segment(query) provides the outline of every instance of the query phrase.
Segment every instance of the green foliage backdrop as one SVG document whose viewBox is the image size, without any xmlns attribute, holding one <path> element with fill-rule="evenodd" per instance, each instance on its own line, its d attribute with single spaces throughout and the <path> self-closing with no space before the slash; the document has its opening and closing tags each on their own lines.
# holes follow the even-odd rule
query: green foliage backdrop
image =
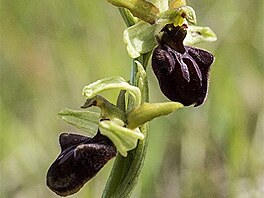
<svg viewBox="0 0 264 198">
<path fill-rule="evenodd" d="M 128 79 L 131 63 L 122 40 L 122 32 L 125 26 L 116 8 L 104 1 L 78 0 L 73 1 L 31 0 L 1 0 L 0 14 L 1 18 L 0 79 L 1 84 L 0 157 L 0 197 L 7 198 L 58 197 L 45 186 L 45 175 L 49 166 L 59 153 L 58 136 L 62 131 L 81 132 L 56 118 L 57 112 L 67 107 L 77 110 L 85 101 L 81 95 L 82 87 L 100 78 L 119 75 Z M 248 197 L 261 197 L 264 192 L 264 136 L 263 131 L 264 125 L 263 68 L 264 62 L 263 33 L 263 0 L 236 0 L 232 1 L 224 0 L 192 1 L 188 4 L 195 8 L 199 25 L 211 27 L 219 37 L 217 42 L 199 46 L 214 53 L 216 60 L 211 70 L 210 90 L 206 104 L 197 108 L 184 108 L 169 116 L 152 121 L 150 125 L 150 137 L 149 148 L 143 172 L 133 197 Z M 110 163 L 78 193 L 71 197 L 100 197 L 112 164 Z M 167 100 L 161 92 L 150 68 L 148 69 L 151 102 L 158 102 Z M 108 97 L 114 99 L 117 93 L 106 93 Z"/>
</svg>

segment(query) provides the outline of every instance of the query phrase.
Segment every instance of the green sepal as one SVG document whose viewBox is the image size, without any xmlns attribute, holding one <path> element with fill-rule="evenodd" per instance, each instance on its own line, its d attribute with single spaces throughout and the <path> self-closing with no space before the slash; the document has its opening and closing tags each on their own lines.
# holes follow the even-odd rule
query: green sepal
<svg viewBox="0 0 264 198">
<path fill-rule="evenodd" d="M 162 0 L 154 0 L 153 3 L 158 9 L 159 9 L 160 13 L 165 11 L 169 9 L 169 2 L 165 0 L 166 1 Z"/>
<path fill-rule="evenodd" d="M 117 120 L 111 120 L 113 121 L 107 120 L 101 121 L 99 124 L 99 129 L 101 133 L 109 138 L 113 143 L 122 156 L 126 157 L 128 151 L 134 149 L 137 145 L 138 140 L 142 140 L 144 139 L 144 135 L 140 132 L 138 128 L 134 130 L 129 129 L 122 126 L 122 122 L 123 121 L 115 119 Z"/>
<path fill-rule="evenodd" d="M 127 46 L 127 50 L 130 57 L 135 58 L 139 57 L 141 53 L 142 54 L 146 53 L 150 51 L 155 47 L 156 43 L 155 39 L 154 34 L 156 27 L 156 25 L 150 25 L 149 23 L 142 21 L 141 21 L 126 29 L 125 30 L 123 34 L 123 39 Z"/>
<path fill-rule="evenodd" d="M 64 109 L 66 110 L 63 110 L 57 114 L 57 117 L 74 126 L 85 131 L 91 135 L 93 136 L 96 135 L 97 132 L 100 114 L 95 112 L 87 111 L 79 111 L 68 109 Z"/>
<path fill-rule="evenodd" d="M 175 0 L 170 3 L 170 8 L 173 9 L 178 8 L 184 6 L 186 6 L 186 1 L 184 0 Z"/>
<path fill-rule="evenodd" d="M 133 16 L 131 12 L 127 9 L 125 8 L 119 7 L 118 9 L 123 19 L 127 26 L 128 27 L 132 26 L 133 25 L 139 21 L 139 19 L 138 18 Z"/>
<path fill-rule="evenodd" d="M 193 26 L 189 26 L 187 31 L 187 35 L 185 39 L 184 40 L 184 44 L 187 45 L 192 45 L 203 42 L 212 42 L 217 40 L 216 34 L 208 27 Z"/>
<path fill-rule="evenodd" d="M 132 13 L 134 17 L 137 17 L 151 24 L 154 24 L 157 17 L 159 13 L 159 9 L 154 5 L 150 2 L 143 0 L 108 0 L 108 2 L 116 6 L 126 8 Z"/>
<path fill-rule="evenodd" d="M 173 112 L 179 108 L 183 107 L 184 106 L 180 103 L 176 102 L 166 102 L 162 103 L 144 103 L 139 107 L 131 111 L 127 116 L 127 120 L 128 126 L 126 127 L 133 129 L 138 127 L 155 118 L 158 117 L 162 116 L 167 115 Z"/>
<path fill-rule="evenodd" d="M 117 76 L 118 77 L 112 77 L 99 80 L 84 87 L 83 89 L 82 96 L 83 94 L 86 98 L 90 99 L 94 97 L 100 93 L 100 92 L 113 89 L 121 90 L 125 90 L 133 96 L 135 107 L 137 107 L 140 105 L 141 97 L 141 93 L 139 88 L 131 85 L 127 82 L 121 77 Z"/>
<path fill-rule="evenodd" d="M 155 35 L 158 35 L 162 29 L 166 24 L 174 23 L 175 26 L 182 25 L 186 21 L 195 24 L 196 22 L 196 17 L 194 9 L 188 6 L 184 6 L 179 8 L 171 10 L 167 10 L 161 13 L 155 24 L 152 25 L 146 22 L 141 21 L 130 27 L 125 30 L 123 34 L 123 39 L 127 46 L 127 50 L 130 57 L 135 58 L 139 57 L 140 55 L 151 51 L 156 45 Z"/>
</svg>

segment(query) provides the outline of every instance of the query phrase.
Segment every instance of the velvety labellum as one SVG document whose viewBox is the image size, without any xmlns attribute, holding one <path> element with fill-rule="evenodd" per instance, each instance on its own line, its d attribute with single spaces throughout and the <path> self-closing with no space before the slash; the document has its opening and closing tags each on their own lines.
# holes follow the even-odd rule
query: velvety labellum
<svg viewBox="0 0 264 198">
<path fill-rule="evenodd" d="M 202 104 L 206 98 L 208 86 L 208 81 L 209 69 L 214 60 L 214 56 L 209 52 L 196 48 L 183 45 L 183 41 L 186 36 L 187 32 L 187 25 L 179 26 L 176 27 L 172 24 L 168 24 L 161 30 L 162 36 L 158 40 L 159 45 L 154 49 L 152 57 L 152 67 L 155 74 L 159 82 L 160 87 L 162 91 L 166 97 L 173 101 L 179 102 L 186 106 L 193 105 L 198 106 Z"/>
<path fill-rule="evenodd" d="M 162 34 L 162 35 L 159 41 L 159 42 L 161 45 L 165 44 L 169 46 L 173 49 L 180 53 L 184 53 L 185 51 L 184 44 L 183 46 L 183 41 L 187 34 L 187 30 L 188 26 L 184 24 L 183 26 L 178 26 L 176 27 L 172 24 L 168 24 L 161 30 Z"/>
<path fill-rule="evenodd" d="M 102 135 L 98 131 L 97 135 L 92 138 L 76 134 L 66 133 L 61 133 L 59 140 L 61 148 L 61 152 L 55 161 L 50 167 L 47 173 L 47 186 L 53 191 L 57 194 L 61 196 L 65 196 L 70 195 L 79 191 L 84 184 L 98 173 L 103 166 L 111 159 L 116 156 L 117 151 L 115 147 L 112 143 L 107 137 Z"/>
<path fill-rule="evenodd" d="M 153 53 L 152 60 L 152 67 L 155 74 L 159 82 L 160 87 L 162 91 L 170 100 L 179 102 L 186 106 L 194 104 L 196 106 L 201 105 L 204 101 L 206 97 L 207 93 L 208 85 L 208 75 L 210 66 L 213 62 L 214 58 L 212 54 L 204 50 L 192 47 L 185 46 L 185 52 L 182 54 L 178 52 L 170 47 L 164 44 L 156 47 Z"/>
</svg>

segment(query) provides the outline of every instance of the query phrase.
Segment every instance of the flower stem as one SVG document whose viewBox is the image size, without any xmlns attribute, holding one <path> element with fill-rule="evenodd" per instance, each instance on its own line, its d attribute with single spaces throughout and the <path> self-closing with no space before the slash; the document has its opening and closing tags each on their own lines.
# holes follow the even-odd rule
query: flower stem
<svg viewBox="0 0 264 198">
<path fill-rule="evenodd" d="M 144 125 L 140 127 L 140 131 L 144 134 L 145 138 L 144 140 L 140 140 L 136 148 L 128 152 L 127 157 L 124 157 L 119 154 L 117 156 L 103 193 L 102 198 L 125 197 L 129 197 L 132 193 L 138 181 L 138 178 L 143 166 L 146 154 L 148 142 L 148 124 L 144 124 Z M 133 59 L 130 83 L 136 87 L 138 83 L 136 78 L 138 70 L 137 65 Z M 149 98 L 148 89 L 148 84 L 146 79 L 143 85 L 141 102 L 148 102 Z M 141 56 L 136 60 L 140 61 L 145 70 L 147 65 L 150 54 L 146 54 Z M 119 8 L 121 15 L 128 26 L 133 25 L 127 14 L 123 8 Z"/>
</svg>

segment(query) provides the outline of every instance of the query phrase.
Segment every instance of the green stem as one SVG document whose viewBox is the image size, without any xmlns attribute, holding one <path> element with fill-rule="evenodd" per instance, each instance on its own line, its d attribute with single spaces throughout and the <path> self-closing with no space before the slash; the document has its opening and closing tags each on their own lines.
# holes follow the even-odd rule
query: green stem
<svg viewBox="0 0 264 198">
<path fill-rule="evenodd" d="M 144 140 L 140 140 L 136 148 L 128 152 L 127 157 L 123 157 L 119 153 L 115 161 L 104 191 L 102 197 L 105 198 L 109 198 L 130 197 L 138 181 L 139 174 L 140 174 L 143 167 L 144 162 L 146 154 L 148 142 L 148 124 L 144 124 L 140 129 L 143 134 L 144 134 L 145 138 Z M 133 60 L 130 83 L 135 86 L 138 84 L 136 76 L 138 71 L 137 66 Z M 149 98 L 148 91 L 148 85 L 146 79 L 142 92 L 142 102 L 148 102 Z M 146 68 L 149 57 L 149 54 L 140 56 L 138 60 L 142 63 L 144 68 Z M 128 19 L 128 15 L 125 13 L 123 9 L 119 9 L 124 20 L 128 26 L 131 25 L 131 20 Z M 128 24 L 127 21 L 130 21 Z"/>
</svg>

